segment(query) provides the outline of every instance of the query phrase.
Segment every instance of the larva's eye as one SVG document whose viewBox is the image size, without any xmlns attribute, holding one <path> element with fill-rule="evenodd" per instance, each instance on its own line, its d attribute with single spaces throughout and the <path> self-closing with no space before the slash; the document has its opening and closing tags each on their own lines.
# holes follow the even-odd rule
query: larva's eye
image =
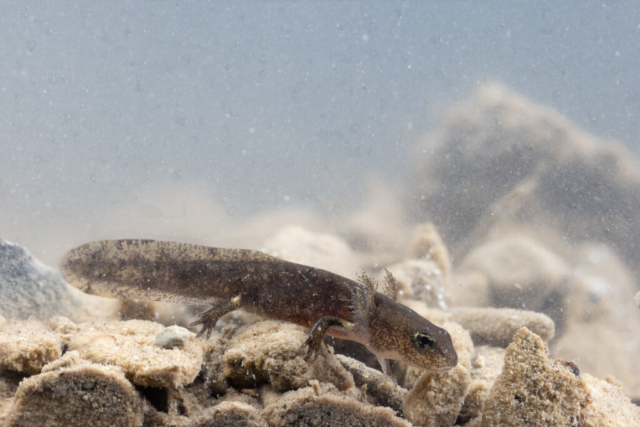
<svg viewBox="0 0 640 427">
<path fill-rule="evenodd" d="M 433 336 L 425 332 L 419 332 L 419 331 L 413 334 L 412 340 L 413 344 L 419 349 L 428 349 L 433 347 L 435 343 Z"/>
</svg>

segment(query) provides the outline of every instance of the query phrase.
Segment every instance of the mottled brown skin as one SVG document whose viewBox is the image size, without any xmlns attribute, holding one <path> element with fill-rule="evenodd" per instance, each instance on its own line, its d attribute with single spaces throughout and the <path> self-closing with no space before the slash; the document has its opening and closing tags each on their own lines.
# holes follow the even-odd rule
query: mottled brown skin
<svg viewBox="0 0 640 427">
<path fill-rule="evenodd" d="M 400 360 L 412 365 L 436 371 L 448 370 L 457 364 L 457 356 L 448 333 L 406 307 L 362 284 L 321 269 L 280 260 L 258 251 L 214 248 L 189 244 L 143 240 L 92 241 L 69 252 L 61 262 L 61 272 L 69 283 L 87 293 L 107 297 L 188 303 L 211 303 L 215 306 L 198 322 L 204 325 L 202 332 L 211 330 L 220 316 L 239 308 L 268 318 L 290 322 L 309 327 L 315 326 L 306 343 L 311 353 L 318 351 L 323 333 L 363 343 L 380 358 Z M 433 338 L 428 349 L 418 348 L 412 338 L 418 330 Z"/>
<path fill-rule="evenodd" d="M 393 349 L 401 357 L 383 356 L 388 359 L 401 360 L 410 365 L 440 372 L 446 371 L 457 365 L 457 354 L 452 344 L 450 335 L 447 331 L 432 324 L 414 311 L 384 295 L 376 292 L 375 297 L 376 308 L 373 315 L 369 321 L 369 328 L 372 334 L 370 340 L 369 347 L 377 349 Z M 427 331 L 435 340 L 435 345 L 427 351 L 417 352 L 411 338 L 416 331 Z"/>
</svg>

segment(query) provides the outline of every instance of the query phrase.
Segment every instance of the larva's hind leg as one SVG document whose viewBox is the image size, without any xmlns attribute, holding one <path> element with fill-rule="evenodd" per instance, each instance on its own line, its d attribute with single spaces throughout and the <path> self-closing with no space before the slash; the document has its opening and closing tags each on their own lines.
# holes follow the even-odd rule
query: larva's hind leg
<svg viewBox="0 0 640 427">
<path fill-rule="evenodd" d="M 200 318 L 196 321 L 190 324 L 189 326 L 195 326 L 201 324 L 203 325 L 202 329 L 198 332 L 197 337 L 201 337 L 206 332 L 206 339 L 210 338 L 212 330 L 214 329 L 217 322 L 221 317 L 239 308 L 240 308 L 240 295 L 236 296 L 229 300 L 216 302 L 212 307 L 212 308 L 200 314 Z"/>
</svg>

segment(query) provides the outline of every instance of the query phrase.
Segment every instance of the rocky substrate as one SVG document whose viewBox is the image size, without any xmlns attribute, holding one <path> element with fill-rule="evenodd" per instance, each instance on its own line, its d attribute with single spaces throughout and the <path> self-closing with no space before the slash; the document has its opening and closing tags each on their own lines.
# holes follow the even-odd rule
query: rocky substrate
<svg viewBox="0 0 640 427">
<path fill-rule="evenodd" d="M 583 372 L 572 362 L 549 358 L 547 347 L 541 337 L 523 326 L 516 333 L 507 348 L 473 344 L 469 332 L 454 323 L 442 324 L 451 331 L 460 359 L 459 365 L 448 373 L 434 374 L 409 367 L 398 386 L 382 373 L 348 356 L 337 355 L 327 346 L 314 362 L 304 361 L 305 349 L 300 346 L 308 334 L 306 328 L 275 321 L 262 321 L 241 327 L 232 334 L 229 329 L 205 342 L 184 329 L 138 320 L 75 324 L 67 318 L 55 317 L 47 324 L 37 321 L 5 321 L 0 334 L 0 357 L 5 374 L 1 380 L 0 413 L 5 426 L 78 425 L 107 426 L 285 426 L 289 425 L 416 426 L 625 425 L 640 425 L 640 411 L 613 380 L 600 380 Z"/>
<path fill-rule="evenodd" d="M 178 326 L 167 326 L 147 320 L 116 320 L 130 311 L 120 306 L 106 319 L 87 321 L 86 304 L 70 317 L 55 315 L 46 322 L 33 317 L 26 320 L 0 318 L 0 331 L 0 420 L 7 426 L 75 425 L 110 426 L 329 426 L 333 425 L 368 426 L 491 426 L 556 425 L 561 426 L 640 425 L 640 408 L 633 404 L 615 379 L 602 380 L 581 372 L 576 363 L 550 358 L 546 342 L 555 338 L 555 323 L 545 314 L 511 309 L 457 307 L 449 312 L 405 300 L 421 313 L 449 331 L 460 360 L 457 367 L 445 373 L 432 373 L 397 363 L 394 369 L 398 384 L 380 372 L 369 358 L 336 354 L 332 345 L 324 346 L 317 360 L 305 361 L 306 350 L 302 345 L 308 333 L 306 328 L 283 322 L 238 316 L 209 340 L 197 339 L 193 332 Z M 335 341 L 336 348 L 357 356 L 357 344 Z M 152 304 L 145 306 L 141 313 L 154 309 Z M 443 266 L 435 262 L 431 274 Z M 416 269 L 414 278 L 426 270 Z"/>
</svg>

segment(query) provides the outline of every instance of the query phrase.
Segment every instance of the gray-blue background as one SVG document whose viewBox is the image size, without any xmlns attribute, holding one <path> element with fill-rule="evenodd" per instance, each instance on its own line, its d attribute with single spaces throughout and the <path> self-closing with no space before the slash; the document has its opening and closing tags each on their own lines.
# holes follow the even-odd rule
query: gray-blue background
<svg viewBox="0 0 640 427">
<path fill-rule="evenodd" d="M 196 184 L 208 190 L 232 215 L 278 206 L 287 195 L 293 204 L 334 206 L 339 212 L 362 197 L 362 175 L 375 170 L 394 184 L 406 176 L 408 156 L 415 141 L 434 127 L 445 108 L 468 95 L 481 81 L 499 81 L 539 102 L 550 105 L 595 135 L 619 140 L 636 150 L 640 124 L 640 1 L 533 1 L 529 2 L 393 1 L 250 2 L 196 1 L 93 2 L 4 0 L 0 5 L 0 236 L 34 242 L 34 234 L 65 221 L 83 222 L 99 216 L 106 206 L 117 206 L 133 194 L 168 183 Z"/>
</svg>

